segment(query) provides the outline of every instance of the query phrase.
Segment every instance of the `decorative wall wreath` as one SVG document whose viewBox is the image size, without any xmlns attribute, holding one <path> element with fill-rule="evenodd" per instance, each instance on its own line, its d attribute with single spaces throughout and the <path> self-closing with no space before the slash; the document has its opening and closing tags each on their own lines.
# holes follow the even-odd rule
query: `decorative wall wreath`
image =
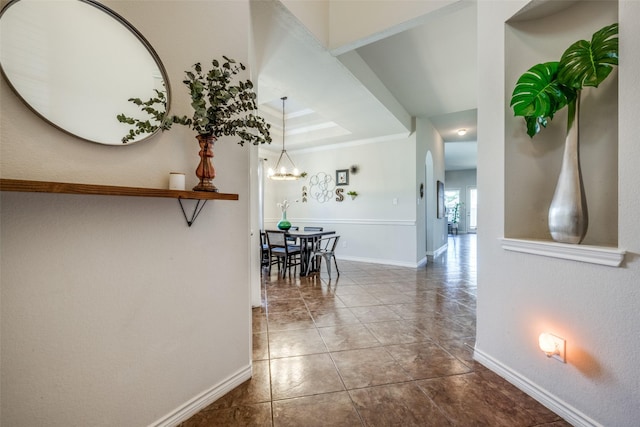
<svg viewBox="0 0 640 427">
<path fill-rule="evenodd" d="M 335 183 L 330 175 L 323 172 L 319 172 L 318 174 L 311 176 L 310 181 L 310 187 L 309 192 L 311 197 L 322 203 L 332 200 L 335 188 Z"/>
</svg>

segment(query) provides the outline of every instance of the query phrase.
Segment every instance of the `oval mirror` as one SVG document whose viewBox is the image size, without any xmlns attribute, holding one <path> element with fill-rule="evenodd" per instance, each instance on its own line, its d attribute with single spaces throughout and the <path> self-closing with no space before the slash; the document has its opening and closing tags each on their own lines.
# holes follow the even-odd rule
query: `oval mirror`
<svg viewBox="0 0 640 427">
<path fill-rule="evenodd" d="M 0 13 L 0 68 L 10 86 L 33 111 L 49 123 L 66 132 L 86 140 L 103 144 L 120 145 L 132 126 L 121 122 L 116 117 L 121 114 L 147 119 L 141 109 L 128 99 L 135 98 L 145 101 L 156 97 L 159 91 L 163 97 L 162 102 L 153 106 L 156 110 L 166 113 L 170 90 L 166 72 L 157 54 L 140 33 L 123 18 L 103 5 L 91 0 L 11 0 Z M 134 136 L 127 144 L 149 138 L 153 134 L 145 133 Z"/>
</svg>

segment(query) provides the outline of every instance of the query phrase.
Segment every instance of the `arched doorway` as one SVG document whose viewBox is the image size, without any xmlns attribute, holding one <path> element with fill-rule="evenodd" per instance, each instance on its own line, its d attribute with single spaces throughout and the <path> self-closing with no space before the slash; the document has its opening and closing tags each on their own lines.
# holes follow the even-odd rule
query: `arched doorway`
<svg viewBox="0 0 640 427">
<path fill-rule="evenodd" d="M 429 255 L 434 253 L 434 222 L 436 214 L 436 197 L 435 190 L 436 186 L 435 182 L 433 157 L 430 151 L 427 151 L 425 159 L 425 183 L 426 187 L 425 196 L 425 230 L 426 254 Z"/>
</svg>

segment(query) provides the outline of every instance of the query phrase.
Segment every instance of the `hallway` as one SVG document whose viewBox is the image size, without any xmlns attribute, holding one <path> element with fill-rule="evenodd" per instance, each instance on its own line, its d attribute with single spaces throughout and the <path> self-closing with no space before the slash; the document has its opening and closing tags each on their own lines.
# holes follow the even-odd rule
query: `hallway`
<svg viewBox="0 0 640 427">
<path fill-rule="evenodd" d="M 301 279 L 292 276 L 280 280 L 275 267 L 270 277 L 263 276 L 263 306 L 253 310 L 253 377 L 184 423 L 182 427 L 203 426 L 457 426 L 570 426 L 565 421 L 472 359 L 475 336 L 476 272 L 476 234 L 449 236 L 447 252 L 419 269 L 338 260 L 341 275 L 329 281 L 323 264 L 323 274 Z"/>
</svg>

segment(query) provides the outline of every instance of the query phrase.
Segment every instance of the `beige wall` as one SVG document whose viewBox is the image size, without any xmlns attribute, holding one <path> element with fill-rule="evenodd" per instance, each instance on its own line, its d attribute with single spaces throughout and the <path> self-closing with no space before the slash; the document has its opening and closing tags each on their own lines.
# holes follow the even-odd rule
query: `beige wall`
<svg viewBox="0 0 640 427">
<path fill-rule="evenodd" d="M 248 243 L 248 150 L 223 139 L 215 146 L 216 184 L 224 192 L 239 193 L 239 202 L 209 201 L 192 228 L 187 227 L 176 200 L 151 198 L 2 193 L 1 206 L 1 415 L 0 424 L 15 426 L 51 425 L 134 426 L 171 423 L 250 375 L 251 323 L 249 298 Z M 198 161 L 194 133 L 181 127 L 133 146 L 103 146 L 85 142 L 58 131 L 35 116 L 13 95 L 4 81 L 0 82 L 1 110 L 0 158 L 2 178 L 12 178 L 165 188 L 169 171 L 186 171 L 188 188 L 195 184 L 194 170 Z M 156 49 L 168 71 L 174 95 L 173 113 L 189 114 L 188 97 L 182 82 L 183 72 L 198 61 L 206 62 L 225 54 L 247 63 L 248 54 L 248 1 L 201 1 L 127 2 L 114 1 L 107 3 L 136 27 Z"/>
<path fill-rule="evenodd" d="M 203 402 L 247 373 L 250 362 L 250 327 L 247 258 L 248 250 L 248 153 L 233 144 L 216 145 L 217 185 L 225 191 L 240 193 L 239 202 L 210 202 L 192 229 L 186 228 L 175 200 L 35 194 L 2 194 L 1 251 L 1 424 L 8 425 L 144 425 L 172 421 L 199 402 Z M 505 23 L 526 1 L 480 1 L 478 7 L 479 84 L 479 213 L 477 354 L 493 369 L 544 401 L 576 425 L 632 426 L 640 418 L 638 382 L 639 317 L 638 260 L 640 234 L 637 162 L 640 146 L 636 142 L 636 100 L 640 97 L 638 27 L 640 4 L 634 1 L 620 1 L 621 63 L 619 74 L 618 246 L 629 251 L 621 269 L 503 251 L 498 240 L 504 235 L 505 181 Z M 104 147 L 82 142 L 55 130 L 37 118 L 17 100 L 1 82 L 0 155 L 1 177 L 164 187 L 168 170 L 194 168 L 193 134 L 180 128 L 131 147 Z M 175 95 L 174 113 L 188 110 L 187 96 L 180 88 L 183 71 L 193 63 L 224 54 L 247 59 L 248 8 L 245 1 L 113 2 L 109 3 L 136 26 L 154 45 L 168 70 Z M 537 335 L 546 330 L 567 338 L 567 365 L 548 359 L 537 349 Z"/>
<path fill-rule="evenodd" d="M 364 3 L 356 0 L 329 0 L 329 48 L 336 52 L 341 53 L 405 30 L 425 20 L 446 12 L 447 7 L 457 7 L 455 0 L 419 1 L 377 1 Z M 368 19 L 361 19 L 364 15 Z"/>
<path fill-rule="evenodd" d="M 618 246 L 628 252 L 621 268 L 617 268 L 505 251 L 500 242 L 504 232 L 505 186 L 505 122 L 509 93 L 505 93 L 505 21 L 527 3 L 508 1 L 480 1 L 478 6 L 479 91 L 478 120 L 478 187 L 479 195 L 477 344 L 475 349 L 483 362 L 547 404 L 575 425 L 635 426 L 640 418 L 640 401 L 638 361 L 640 342 L 637 326 L 640 322 L 638 281 L 640 270 L 638 261 L 640 230 L 636 213 L 640 207 L 636 189 L 640 186 L 640 176 L 636 171 L 640 151 L 636 135 L 637 96 L 640 90 L 637 74 L 640 58 L 639 36 L 637 22 L 640 17 L 640 3 L 633 1 L 619 1 L 620 44 L 619 91 Z M 545 330 L 567 339 L 567 365 L 547 358 L 537 347 L 537 336 Z"/>
</svg>

